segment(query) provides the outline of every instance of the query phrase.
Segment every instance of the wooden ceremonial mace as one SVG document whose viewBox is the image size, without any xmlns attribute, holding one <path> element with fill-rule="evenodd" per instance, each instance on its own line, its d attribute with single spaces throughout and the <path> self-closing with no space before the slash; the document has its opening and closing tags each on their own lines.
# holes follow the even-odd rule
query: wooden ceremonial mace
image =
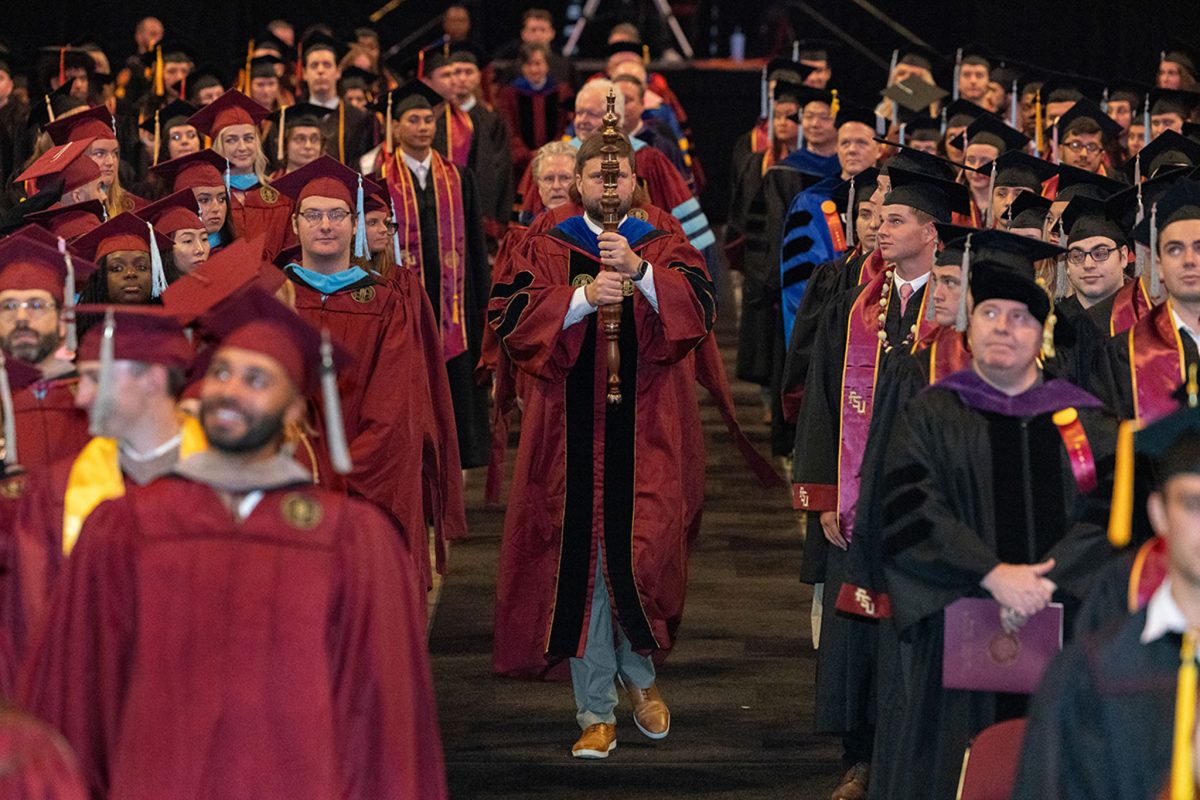
<svg viewBox="0 0 1200 800">
<path fill-rule="evenodd" d="M 601 134 L 604 143 L 601 149 L 601 170 L 604 187 L 600 202 L 602 214 L 602 229 L 606 232 L 617 232 L 620 221 L 620 199 L 617 188 L 620 172 L 617 144 L 622 136 L 618 125 L 619 121 L 615 109 L 615 92 L 610 89 Z M 606 400 L 610 404 L 619 404 L 622 400 L 620 372 L 620 349 L 619 342 L 623 302 L 600 306 L 600 313 L 606 344 L 607 367 L 608 371 Z M 623 288 L 623 296 L 630 294 L 627 279 Z"/>
</svg>

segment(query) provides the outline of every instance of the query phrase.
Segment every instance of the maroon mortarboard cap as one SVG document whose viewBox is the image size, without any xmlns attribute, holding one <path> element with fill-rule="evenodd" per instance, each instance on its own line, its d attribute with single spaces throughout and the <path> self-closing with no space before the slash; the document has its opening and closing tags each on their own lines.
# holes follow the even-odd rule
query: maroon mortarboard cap
<svg viewBox="0 0 1200 800">
<path fill-rule="evenodd" d="M 391 202 L 388 190 L 385 186 L 364 177 L 363 183 L 364 191 L 364 208 L 365 212 L 378 211 L 391 211 Z"/>
<path fill-rule="evenodd" d="M 198 214 L 196 198 L 190 188 L 177 191 L 138 210 L 138 216 L 152 223 L 156 231 L 166 236 L 171 236 L 177 231 L 203 229 L 204 225 Z"/>
<path fill-rule="evenodd" d="M 227 165 L 227 160 L 210 148 L 163 162 L 151 168 L 149 172 L 158 176 L 165 182 L 172 186 L 172 191 L 202 187 L 224 186 L 223 172 Z"/>
<path fill-rule="evenodd" d="M 110 309 L 113 313 L 113 359 L 164 365 L 186 371 L 192 359 L 193 349 L 183 332 L 179 320 L 165 308 L 153 306 L 78 305 L 75 312 L 105 315 Z M 81 338 L 76 361 L 101 361 L 101 344 L 107 325 L 93 325 Z"/>
<path fill-rule="evenodd" d="M 327 154 L 271 183 L 274 189 L 293 200 L 297 208 L 304 199 L 315 196 L 344 200 L 351 211 L 355 210 L 357 190 L 361 175 Z"/>
<path fill-rule="evenodd" d="M 66 260 L 57 247 L 46 241 L 35 238 L 37 234 L 21 232 L 0 241 L 0 291 L 13 290 L 45 290 L 61 304 L 64 298 L 64 283 L 67 277 Z M 76 282 L 82 282 L 99 267 L 85 258 L 71 258 Z"/>
<path fill-rule="evenodd" d="M 62 192 L 69 192 L 96 180 L 101 177 L 101 172 L 95 161 L 86 153 L 96 139 L 90 137 L 71 141 L 52 147 L 15 178 L 15 182 L 33 181 L 36 188 L 40 191 L 50 181 L 61 178 L 64 184 Z"/>
<path fill-rule="evenodd" d="M 190 324 L 202 318 L 234 294 L 258 280 L 262 258 L 262 235 L 249 240 L 237 239 L 170 285 L 162 294 L 163 307 L 169 311 L 183 324 Z"/>
<path fill-rule="evenodd" d="M 188 118 L 188 122 L 201 133 L 215 138 L 223 128 L 233 125 L 243 124 L 256 125 L 270 113 L 267 108 L 236 90 L 228 90 L 217 99 Z"/>
<path fill-rule="evenodd" d="M 76 114 L 59 118 L 45 127 L 45 131 L 57 146 L 72 141 L 84 139 L 116 140 L 114 117 L 106 105 L 98 105 Z"/>
<path fill-rule="evenodd" d="M 105 211 L 103 204 L 97 200 L 90 200 L 65 206 L 59 206 L 27 215 L 26 220 L 43 228 L 56 237 L 61 238 L 69 242 L 96 229 L 102 224 Z"/>
<path fill-rule="evenodd" d="M 273 296 L 257 286 L 250 286 L 222 304 L 217 314 L 212 315 L 211 327 L 221 338 L 220 347 L 242 349 L 264 355 L 276 361 L 289 376 L 302 394 L 311 395 L 319 389 L 322 363 L 322 337 L 320 332 Z M 334 364 L 340 369 L 351 362 L 349 352 L 334 346 Z"/>
<path fill-rule="evenodd" d="M 299 244 L 282 249 L 275 257 L 272 263 L 281 270 L 294 263 L 299 263 L 302 257 L 302 246 Z"/>
<path fill-rule="evenodd" d="M 125 212 L 114 217 L 72 243 L 72 250 L 82 257 L 95 262 L 116 251 L 142 251 L 151 252 L 150 241 L 151 229 L 147 221 L 131 212 Z M 173 246 L 173 241 L 156 232 L 154 235 L 159 251 L 170 251 Z"/>
</svg>

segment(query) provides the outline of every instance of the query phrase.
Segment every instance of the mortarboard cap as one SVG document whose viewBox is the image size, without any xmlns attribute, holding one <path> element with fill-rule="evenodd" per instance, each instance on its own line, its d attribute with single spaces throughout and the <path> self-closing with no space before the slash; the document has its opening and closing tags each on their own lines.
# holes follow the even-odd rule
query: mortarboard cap
<svg viewBox="0 0 1200 800">
<path fill-rule="evenodd" d="M 379 80 L 379 74 L 361 68 L 356 66 L 349 66 L 342 70 L 341 79 L 343 90 L 350 88 L 361 88 L 369 91 L 373 91 L 377 85 Z"/>
<path fill-rule="evenodd" d="M 971 259 L 969 280 L 971 295 L 976 305 L 990 299 L 1004 299 L 1024 303 L 1035 318 L 1044 324 L 1049 315 L 1051 304 L 1046 289 L 1037 282 L 1035 262 L 1045 259 L 1055 258 L 1065 252 L 1061 247 L 1034 239 L 998 230 L 986 230 L 970 235 Z"/>
<path fill-rule="evenodd" d="M 1152 238 L 1151 223 L 1155 225 L 1154 236 L 1160 235 L 1164 228 L 1174 222 L 1185 220 L 1200 219 L 1200 183 L 1188 178 L 1179 178 L 1151 204 L 1151 208 L 1147 209 L 1145 219 L 1132 230 L 1131 237 L 1139 243 L 1149 244 Z"/>
<path fill-rule="evenodd" d="M 63 180 L 62 192 L 69 192 L 97 180 L 101 177 L 101 172 L 94 160 L 87 154 L 95 138 L 84 138 L 58 145 L 47 151 L 25 170 L 15 178 L 15 182 L 33 181 L 39 191 L 52 181 Z"/>
<path fill-rule="evenodd" d="M 766 68 L 768 81 L 784 80 L 801 83 L 816 69 L 812 66 L 784 58 L 777 58 L 769 61 Z"/>
<path fill-rule="evenodd" d="M 1069 201 L 1081 193 L 1099 200 L 1104 200 L 1125 188 L 1124 184 L 1101 175 L 1064 164 L 1057 165 L 1058 177 L 1057 191 L 1054 202 Z"/>
<path fill-rule="evenodd" d="M 188 188 L 224 186 L 223 172 L 227 167 L 227 160 L 209 148 L 160 163 L 148 170 L 170 186 L 173 192 Z"/>
<path fill-rule="evenodd" d="M 961 170 L 977 171 L 932 154 L 893 142 L 885 138 L 875 136 L 875 141 L 895 149 L 894 153 L 886 159 L 881 169 L 882 174 L 890 174 L 891 169 L 896 168 L 948 181 L 954 181 Z"/>
<path fill-rule="evenodd" d="M 72 250 L 89 261 L 96 262 L 113 252 L 120 251 L 141 251 L 152 252 L 151 241 L 151 228 L 147 221 L 131 212 L 125 212 L 110 219 L 72 243 Z M 160 250 L 170 250 L 173 246 L 173 242 L 155 231 L 154 236 L 154 244 Z"/>
<path fill-rule="evenodd" d="M 903 81 L 892 85 L 886 88 L 881 92 L 882 96 L 895 102 L 902 108 L 912 112 L 927 111 L 932 104 L 947 96 L 948 92 L 925 80 L 918 76 L 911 76 Z"/>
<path fill-rule="evenodd" d="M 1009 229 L 1042 229 L 1053 202 L 1037 192 L 1032 191 L 1019 193 L 1006 210 Z"/>
<path fill-rule="evenodd" d="M 831 193 L 831 197 L 840 212 L 852 214 L 854 210 L 847 207 L 850 200 L 850 188 L 853 183 L 854 190 L 855 206 L 864 199 L 868 199 L 873 193 L 877 185 L 879 170 L 874 167 L 870 167 L 834 187 Z"/>
<path fill-rule="evenodd" d="M 804 38 L 793 43 L 793 47 L 797 53 L 801 61 L 829 61 L 830 53 L 836 51 L 841 45 L 837 42 L 829 39 L 817 38 Z"/>
<path fill-rule="evenodd" d="M 185 326 L 198 322 L 207 328 L 207 315 L 234 294 L 258 280 L 263 266 L 263 240 L 261 236 L 252 239 L 237 239 L 194 268 L 191 272 L 181 276 L 162 293 L 163 306 Z M 282 275 L 273 265 L 265 265 L 273 271 Z"/>
<path fill-rule="evenodd" d="M 885 205 L 902 205 L 925 212 L 938 221 L 949 222 L 953 212 L 965 213 L 969 210 L 970 198 L 969 191 L 965 185 L 890 166 L 887 172 L 891 182 L 891 190 L 883 200 Z"/>
<path fill-rule="evenodd" d="M 1166 47 L 1161 51 L 1160 62 L 1167 62 L 1177 64 L 1185 70 L 1193 77 L 1197 77 L 1197 60 L 1192 47 L 1177 36 L 1172 36 Z"/>
<path fill-rule="evenodd" d="M 277 55 L 271 54 L 265 54 L 251 58 L 250 63 L 250 74 L 251 78 L 278 78 L 277 67 L 285 64 L 282 58 Z"/>
<path fill-rule="evenodd" d="M 184 188 L 139 209 L 137 215 L 152 223 L 156 231 L 166 236 L 171 236 L 179 230 L 195 230 L 204 228 L 204 222 L 200 219 L 194 194 L 190 189 Z"/>
<path fill-rule="evenodd" d="M 979 172 L 991 172 L 993 162 L 997 171 L 994 186 L 1001 187 L 1022 187 L 1040 193 L 1043 183 L 1059 173 L 1059 167 L 1052 163 L 1028 154 L 1021 150 L 1010 150 L 1003 153 L 994 161 L 979 167 Z"/>
<path fill-rule="evenodd" d="M 103 204 L 96 200 L 90 200 L 79 203 L 54 207 L 25 215 L 25 219 L 45 229 L 55 236 L 63 239 L 68 243 L 100 226 L 106 213 Z"/>
<path fill-rule="evenodd" d="M 73 140 L 87 138 L 105 140 L 116 140 L 115 121 L 109 109 L 102 104 L 78 113 L 59 118 L 45 126 L 45 131 L 55 144 L 61 145 Z"/>
<path fill-rule="evenodd" d="M 995 147 L 1002 154 L 1009 150 L 1024 150 L 1030 142 L 1029 138 L 990 113 L 976 118 L 951 144 L 962 151 L 969 144 L 985 144 Z"/>
<path fill-rule="evenodd" d="M 932 71 L 946 61 L 940 54 L 928 47 L 914 43 L 909 43 L 896 51 L 896 57 L 897 63 L 916 67 L 927 70 Z"/>
<path fill-rule="evenodd" d="M 170 88 L 178 94 L 182 94 L 182 88 L 186 85 L 187 95 L 190 100 L 197 102 L 200 92 L 205 88 L 219 87 L 223 89 L 228 86 L 224 71 L 212 65 L 205 64 L 197 67 L 190 72 L 186 79 L 175 86 Z"/>
<path fill-rule="evenodd" d="M 1200 105 L 1200 94 L 1189 91 L 1170 89 L 1160 89 L 1156 88 L 1150 92 L 1148 98 L 1151 116 L 1166 114 L 1177 114 L 1185 120 L 1189 119 L 1194 109 Z"/>
<path fill-rule="evenodd" d="M 1060 140 L 1065 139 L 1068 131 L 1077 120 L 1084 119 L 1090 119 L 1100 128 L 1103 135 L 1109 139 L 1114 139 L 1120 135 L 1122 131 L 1121 127 L 1094 101 L 1087 97 L 1083 97 L 1075 102 L 1073 106 L 1059 117 L 1055 125 L 1059 133 Z"/>
<path fill-rule="evenodd" d="M 284 128 L 288 130 L 296 126 L 302 126 L 319 127 L 324 119 L 333 112 L 329 108 L 306 102 L 298 102 L 292 105 L 285 106 L 269 114 L 267 118 L 271 120 L 278 127 L 282 117 Z"/>
<path fill-rule="evenodd" d="M 269 113 L 267 109 L 247 96 L 236 90 L 229 90 L 216 100 L 187 119 L 199 132 L 210 137 L 217 137 L 221 130 L 229 126 L 241 124 L 258 125 Z"/>
<path fill-rule="evenodd" d="M 111 311 L 113 316 L 111 359 L 161 365 L 186 371 L 192 360 L 193 350 L 190 342 L 184 334 L 179 320 L 165 308 L 156 306 L 107 305 L 79 305 L 76 309 L 77 313 L 104 315 Z M 81 338 L 76 361 L 101 361 L 102 341 L 105 337 L 105 325 L 93 325 Z"/>
<path fill-rule="evenodd" d="M 388 98 L 391 97 L 391 111 L 393 119 L 398 119 L 404 112 L 415 109 L 426 109 L 431 110 L 444 100 L 432 87 L 420 80 L 413 80 L 382 95 L 373 103 L 367 106 L 372 110 L 386 115 L 388 108 Z"/>
<path fill-rule="evenodd" d="M 141 129 L 153 134 L 157 117 L 161 133 L 165 135 L 169 129 L 181 125 L 192 124 L 187 120 L 199 110 L 196 106 L 182 100 L 176 99 L 153 112 L 139 125 Z"/>
<path fill-rule="evenodd" d="M 38 97 L 31 98 L 31 103 L 27 125 L 44 130 L 47 125 L 72 110 L 87 106 L 84 102 L 71 95 L 72 84 L 67 81 L 48 94 Z"/>
<path fill-rule="evenodd" d="M 297 209 L 305 198 L 317 196 L 343 200 L 353 212 L 356 205 L 356 195 L 362 176 L 327 154 L 324 154 L 313 161 L 273 182 L 272 186 L 282 194 L 292 199 Z"/>
<path fill-rule="evenodd" d="M 847 100 L 839 99 L 839 106 L 835 121 L 835 127 L 839 128 L 848 123 L 856 122 L 864 125 L 873 130 L 876 129 L 877 116 L 874 109 L 870 109 Z"/>
<path fill-rule="evenodd" d="M 1070 201 L 1063 211 L 1061 217 L 1064 230 L 1067 231 L 1067 244 L 1070 245 L 1081 240 L 1097 236 L 1107 237 L 1120 246 L 1128 244 L 1125 232 L 1117 221 L 1110 217 L 1104 202 L 1085 196 L 1078 196 Z"/>
<path fill-rule="evenodd" d="M 800 104 L 801 97 L 806 97 L 805 91 L 806 87 L 799 83 L 786 79 L 780 78 L 775 81 L 775 85 L 772 94 L 772 98 L 776 103 L 785 102 L 789 102 Z"/>
<path fill-rule="evenodd" d="M 1132 180 L 1140 160 L 1141 175 L 1152 178 L 1162 170 L 1200 165 L 1200 143 L 1193 140 L 1168 128 L 1143 147 L 1135 157 L 1122 166 L 1123 173 Z"/>
<path fill-rule="evenodd" d="M 55 246 L 22 232 L 0 240 L 0 291 L 11 290 L 42 290 L 48 292 L 60 305 L 64 299 L 64 284 L 68 277 L 65 257 Z M 83 258 L 71 258 L 75 279 L 81 282 L 98 269 L 97 265 Z"/>
<path fill-rule="evenodd" d="M 306 61 L 309 53 L 323 50 L 333 52 L 336 61 L 340 60 L 347 50 L 345 43 L 320 30 L 315 30 L 304 39 L 301 46 L 302 62 Z"/>
<path fill-rule="evenodd" d="M 967 127 L 981 116 L 991 113 L 979 105 L 967 100 L 960 98 L 947 106 L 944 110 L 948 128 Z"/>
</svg>

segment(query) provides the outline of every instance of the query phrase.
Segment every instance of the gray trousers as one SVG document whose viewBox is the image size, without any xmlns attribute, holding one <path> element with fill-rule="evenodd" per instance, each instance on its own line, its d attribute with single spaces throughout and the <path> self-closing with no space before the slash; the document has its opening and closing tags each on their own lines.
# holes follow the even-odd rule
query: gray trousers
<svg viewBox="0 0 1200 800">
<path fill-rule="evenodd" d="M 603 572 L 604 556 L 602 546 L 598 541 L 595 580 L 585 651 L 582 658 L 570 658 L 570 669 L 579 725 L 583 729 L 598 723 L 616 724 L 615 712 L 619 700 L 615 680 L 619 674 L 624 681 L 644 690 L 654 684 L 656 675 L 652 659 L 634 652 L 620 625 L 614 623 L 609 594 Z"/>
</svg>

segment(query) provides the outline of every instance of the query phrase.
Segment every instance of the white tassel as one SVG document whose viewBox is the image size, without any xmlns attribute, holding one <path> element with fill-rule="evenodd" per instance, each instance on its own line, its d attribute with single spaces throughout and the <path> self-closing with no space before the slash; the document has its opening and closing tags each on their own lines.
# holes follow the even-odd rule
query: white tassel
<svg viewBox="0 0 1200 800">
<path fill-rule="evenodd" d="M 930 322 L 936 320 L 935 305 L 933 298 L 934 287 L 933 282 L 937 279 L 930 271 L 931 279 L 927 283 L 924 298 L 925 311 L 924 316 L 925 321 Z M 937 267 L 938 253 L 936 247 L 932 257 L 932 267 Z"/>
<path fill-rule="evenodd" d="M 993 212 L 992 214 L 994 192 L 997 175 L 997 167 L 995 158 L 991 163 L 990 177 L 989 180 L 985 212 L 985 221 L 984 228 L 989 229 L 993 227 Z"/>
<path fill-rule="evenodd" d="M 1137 203 L 1137 209 L 1135 217 L 1135 226 L 1141 224 L 1145 217 L 1142 187 L 1140 176 L 1140 153 L 1135 158 L 1135 180 Z M 1135 277 L 1141 278 L 1145 275 L 1146 267 L 1146 247 L 1139 243 L 1135 243 Z"/>
<path fill-rule="evenodd" d="M 149 250 L 151 258 L 152 288 L 151 297 L 158 298 L 167 287 L 167 283 L 161 254 L 156 241 L 155 232 L 152 224 L 147 223 L 149 238 Z"/>
<path fill-rule="evenodd" d="M 1150 284 L 1150 295 L 1152 301 L 1156 301 L 1160 293 L 1160 280 L 1158 271 L 1157 246 L 1158 233 L 1157 228 L 1157 202 L 1151 207 L 1149 230 Z"/>
<path fill-rule="evenodd" d="M 4 355 L 0 351 L 0 404 L 3 414 L 3 429 L 5 442 L 4 459 L 5 465 L 9 467 L 19 464 L 17 446 L 14 404 Z"/>
<path fill-rule="evenodd" d="M 97 392 L 92 408 L 89 431 L 94 436 L 104 436 L 107 419 L 112 406 L 112 376 L 115 354 L 115 318 L 113 310 L 110 306 L 105 315 L 100 346 L 100 367 Z"/>
<path fill-rule="evenodd" d="M 967 296 L 969 292 L 971 238 L 973 234 L 968 234 L 964 246 L 964 251 L 961 263 L 961 289 L 955 323 L 955 329 L 960 332 L 965 332 L 968 324 L 967 305 Z"/>
<path fill-rule="evenodd" d="M 956 54 L 955 69 L 952 84 L 952 100 L 957 101 L 960 97 L 960 75 L 962 62 L 963 50 L 959 48 Z"/>
<path fill-rule="evenodd" d="M 78 340 L 77 325 L 75 316 L 76 294 L 76 281 L 72 258 L 64 239 L 60 237 L 58 241 L 58 248 L 64 259 L 66 274 L 64 285 L 64 307 L 62 315 L 66 328 L 65 348 L 74 354 L 78 349 Z"/>
<path fill-rule="evenodd" d="M 323 328 L 321 350 L 321 383 L 327 441 L 333 469 L 339 474 L 345 475 L 351 471 L 352 465 L 348 450 L 337 384 L 337 376 L 333 358 L 333 347 L 328 330 Z"/>
<path fill-rule="evenodd" d="M 398 225 L 398 218 L 396 213 L 394 197 L 389 186 L 388 191 L 391 208 L 393 227 L 392 240 L 395 264 L 397 268 L 403 267 L 399 240 Z"/>
<path fill-rule="evenodd" d="M 856 218 L 855 209 L 856 181 L 855 176 L 851 176 L 849 180 L 849 185 L 847 197 L 846 225 L 845 236 L 847 251 L 852 250 L 855 242 Z"/>
</svg>

